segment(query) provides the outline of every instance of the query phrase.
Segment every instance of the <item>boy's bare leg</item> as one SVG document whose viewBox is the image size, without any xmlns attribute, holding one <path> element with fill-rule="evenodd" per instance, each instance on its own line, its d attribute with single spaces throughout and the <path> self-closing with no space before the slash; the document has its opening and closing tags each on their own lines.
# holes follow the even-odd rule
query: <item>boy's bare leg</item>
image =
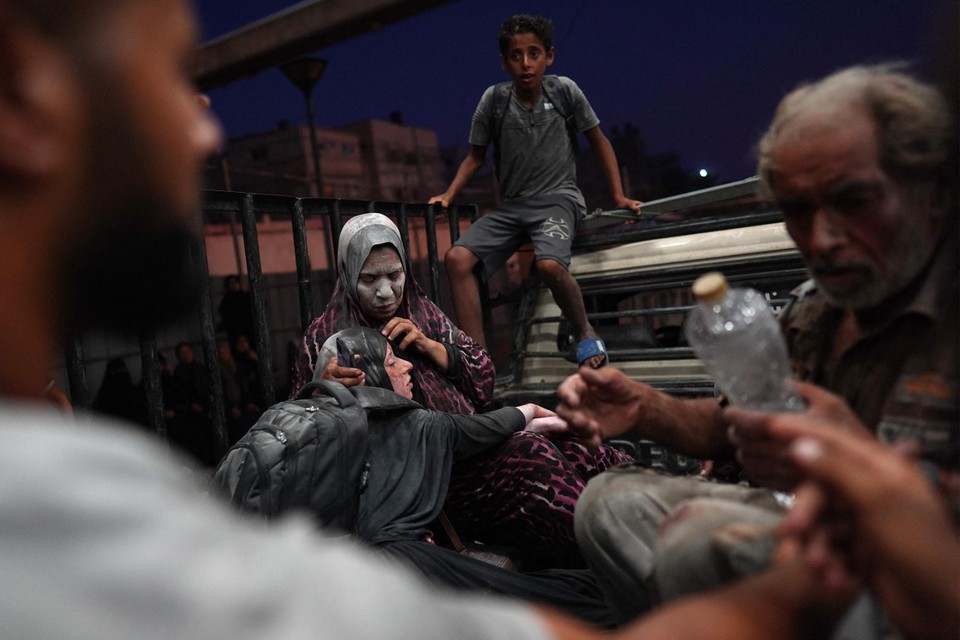
<svg viewBox="0 0 960 640">
<path fill-rule="evenodd" d="M 571 322 L 577 342 L 590 338 L 597 338 L 597 333 L 588 321 L 581 291 L 576 280 L 564 266 L 555 260 L 551 259 L 541 259 L 536 262 L 541 278 L 551 291 L 563 315 Z M 584 362 L 594 368 L 601 366 L 604 360 L 602 356 L 593 356 Z"/>
<path fill-rule="evenodd" d="M 460 246 L 454 246 L 446 253 L 445 262 L 450 283 L 454 309 L 459 328 L 474 339 L 486 350 L 486 344 L 480 300 L 479 286 L 473 272 L 474 268 L 479 261 L 476 255 L 464 247 Z"/>
</svg>

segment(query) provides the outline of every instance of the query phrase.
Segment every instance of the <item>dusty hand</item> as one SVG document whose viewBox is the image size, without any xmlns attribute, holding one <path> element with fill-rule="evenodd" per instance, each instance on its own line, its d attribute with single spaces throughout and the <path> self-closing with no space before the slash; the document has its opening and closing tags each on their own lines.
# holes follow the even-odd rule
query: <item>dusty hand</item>
<svg viewBox="0 0 960 640">
<path fill-rule="evenodd" d="M 523 406 L 531 407 L 533 411 L 532 418 L 542 418 L 555 417 L 559 414 L 539 405 L 532 403 Z"/>
<path fill-rule="evenodd" d="M 600 444 L 602 440 L 620 435 L 634 427 L 644 410 L 642 398 L 644 385 L 631 379 L 620 370 L 608 366 L 597 370 L 581 367 L 580 372 L 566 379 L 558 388 L 557 392 L 560 402 L 557 411 L 558 415 L 567 421 L 572 432 L 587 443 L 596 446 Z"/>
<path fill-rule="evenodd" d="M 559 435 L 569 433 L 569 428 L 567 422 L 557 416 L 551 416 L 553 417 L 536 418 L 531 421 L 524 430 L 528 431 L 548 435 Z"/>
<path fill-rule="evenodd" d="M 545 408 L 535 404 L 529 403 L 517 408 L 524 414 L 527 424 L 524 430 L 532 432 L 553 435 L 568 433 L 569 429 L 567 423 L 555 413 Z"/>
<path fill-rule="evenodd" d="M 801 414 L 785 414 L 751 411 L 729 406 L 725 411 L 725 416 L 732 426 L 729 431 L 729 439 L 737 448 L 737 458 L 757 484 L 777 490 L 788 491 L 793 489 L 801 477 L 788 451 L 790 441 L 774 436 L 772 430 L 777 421 L 787 415 L 801 415 L 806 420 L 823 428 L 839 428 L 859 433 L 866 437 L 871 437 L 842 399 L 812 384 L 796 382 L 796 391 L 807 401 L 807 409 Z"/>
<path fill-rule="evenodd" d="M 322 379 L 335 381 L 340 383 L 347 387 L 361 385 L 365 382 L 365 373 L 360 369 L 347 366 L 341 366 L 336 357 L 331 357 L 320 377 Z M 358 353 L 356 357 L 360 357 Z"/>
<path fill-rule="evenodd" d="M 432 345 L 436 342 L 425 335 L 414 322 L 408 319 L 396 316 L 389 320 L 380 332 L 400 349 L 405 350 L 411 347 L 419 353 L 427 353 Z"/>
</svg>

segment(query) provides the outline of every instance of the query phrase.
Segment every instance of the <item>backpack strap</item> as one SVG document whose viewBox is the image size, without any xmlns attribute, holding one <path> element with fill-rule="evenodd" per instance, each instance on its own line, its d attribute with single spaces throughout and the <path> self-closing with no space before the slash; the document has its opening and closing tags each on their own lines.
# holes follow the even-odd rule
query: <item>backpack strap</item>
<svg viewBox="0 0 960 640">
<path fill-rule="evenodd" d="M 303 386 L 297 396 L 297 399 L 306 399 L 312 397 L 315 391 L 321 391 L 326 395 L 335 399 L 341 408 L 347 408 L 356 404 L 356 400 L 352 393 L 343 385 L 337 382 L 326 380 L 315 380 Z"/>
<path fill-rule="evenodd" d="M 579 152 L 578 132 L 575 120 L 575 107 L 573 93 L 570 84 L 561 82 L 557 75 L 545 75 L 542 80 L 542 90 L 544 94 L 564 120 L 567 132 L 575 155 Z"/>
<path fill-rule="evenodd" d="M 513 83 L 510 81 L 498 83 L 494 88 L 492 99 L 492 119 L 493 123 L 492 132 L 492 140 L 494 148 L 494 163 L 497 180 L 500 180 L 499 170 L 500 168 L 500 142 L 503 124 L 513 95 L 512 87 Z"/>
<path fill-rule="evenodd" d="M 494 143 L 496 144 L 500 137 L 504 119 L 509 107 L 513 92 L 512 89 L 512 82 L 509 81 L 496 84 L 494 88 L 492 99 L 492 114 L 494 126 L 492 130 Z"/>
<path fill-rule="evenodd" d="M 565 125 L 574 155 L 578 155 L 579 149 L 578 131 L 575 120 L 575 106 L 573 93 L 569 84 L 561 82 L 558 75 L 543 75 L 541 87 L 546 99 L 553 104 L 559 115 L 564 119 Z M 494 161 L 498 182 L 500 179 L 500 145 L 502 130 L 506 114 L 513 96 L 513 85 L 511 81 L 497 83 L 493 89 L 491 114 L 492 120 L 492 140 L 494 147 Z"/>
<path fill-rule="evenodd" d="M 546 97 L 554 106 L 565 121 L 568 130 L 575 129 L 574 115 L 575 107 L 572 91 L 569 85 L 561 82 L 558 75 L 543 75 L 541 87 Z M 493 121 L 492 138 L 494 144 L 498 144 L 500 139 L 504 120 L 513 94 L 511 81 L 496 84 L 493 91 L 492 102 L 492 117 Z"/>
<path fill-rule="evenodd" d="M 240 449 L 246 451 L 246 455 L 250 456 L 254 461 L 255 472 L 240 472 L 238 482 L 230 498 L 231 503 L 238 507 L 242 506 L 244 500 L 256 482 L 263 479 L 260 472 L 262 468 L 262 464 L 257 453 L 254 448 L 242 443 L 237 443 L 229 455 Z M 261 495 L 261 515 L 267 516 L 271 514 L 264 514 L 264 499 Z"/>
</svg>

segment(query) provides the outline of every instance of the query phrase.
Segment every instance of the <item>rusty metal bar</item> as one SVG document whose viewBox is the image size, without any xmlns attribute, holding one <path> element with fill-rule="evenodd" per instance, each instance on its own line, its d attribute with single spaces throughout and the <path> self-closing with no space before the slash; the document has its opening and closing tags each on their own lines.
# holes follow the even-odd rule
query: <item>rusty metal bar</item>
<svg viewBox="0 0 960 640">
<path fill-rule="evenodd" d="M 65 358 L 71 403 L 73 407 L 88 410 L 91 406 L 87 381 L 82 340 L 77 336 L 66 349 Z"/>
<path fill-rule="evenodd" d="M 337 263 L 339 247 L 339 240 L 343 224 L 341 212 L 341 201 L 338 199 L 333 201 L 330 213 L 330 232 L 332 236 L 331 242 L 333 251 L 330 263 L 330 268 L 335 270 L 337 267 Z"/>
<path fill-rule="evenodd" d="M 439 283 L 438 252 L 436 234 L 436 225 L 434 214 L 433 207 L 428 207 L 425 213 L 425 225 L 429 274 L 430 295 L 432 300 L 439 300 Z"/>
<path fill-rule="evenodd" d="M 164 416 L 164 400 L 160 375 L 156 336 L 155 331 L 145 331 L 140 334 L 139 338 L 141 357 L 141 377 L 145 395 L 146 413 L 147 424 L 162 438 L 166 440 L 167 432 L 166 420 Z"/>
<path fill-rule="evenodd" d="M 294 242 L 294 251 L 297 271 L 301 329 L 305 332 L 313 317 L 313 308 L 310 278 L 310 263 L 302 199 L 296 198 L 291 204 L 290 211 Z"/>
<path fill-rule="evenodd" d="M 409 235 L 408 216 L 406 203 L 400 205 L 396 223 L 400 233 L 401 241 L 404 251 L 404 256 L 402 256 L 408 270 L 412 268 L 410 249 Z"/>
<path fill-rule="evenodd" d="M 266 304 L 263 277 L 261 265 L 253 194 L 244 194 L 241 204 L 241 220 L 251 297 L 253 307 L 256 343 L 258 358 L 258 371 L 260 375 L 261 389 L 264 401 L 268 406 L 274 402 L 275 396 L 272 356 L 272 351 L 266 317 Z"/>
<path fill-rule="evenodd" d="M 460 234 L 460 219 L 458 211 L 455 207 L 449 207 L 447 212 L 451 245 L 452 246 L 458 241 Z M 430 205 L 435 212 L 440 210 L 440 205 L 435 203 L 434 205 Z"/>
<path fill-rule="evenodd" d="M 207 371 L 210 379 L 211 403 L 209 414 L 215 438 L 215 457 L 219 458 L 226 452 L 228 441 L 224 409 L 225 403 L 220 372 L 212 305 L 208 263 L 206 253 L 205 236 L 198 235 L 192 246 L 196 277 L 200 287 L 200 330 L 202 347 Z"/>
<path fill-rule="evenodd" d="M 198 87 L 203 90 L 224 86 L 239 79 L 251 76 L 289 60 L 335 44 L 444 4 L 450 0 L 307 0 L 203 44 L 197 52 L 194 75 Z"/>
</svg>

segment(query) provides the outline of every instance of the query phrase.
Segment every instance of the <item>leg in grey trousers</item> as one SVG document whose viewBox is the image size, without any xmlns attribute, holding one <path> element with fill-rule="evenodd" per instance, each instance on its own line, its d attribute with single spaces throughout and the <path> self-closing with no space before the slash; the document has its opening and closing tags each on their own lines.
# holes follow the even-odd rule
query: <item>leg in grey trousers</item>
<svg viewBox="0 0 960 640">
<path fill-rule="evenodd" d="M 662 578 L 655 576 L 658 559 L 657 542 L 663 522 L 678 506 L 694 498 L 711 498 L 712 507 L 687 510 L 684 527 L 676 529 L 679 535 L 709 540 L 715 531 L 736 523 L 755 523 L 759 526 L 771 526 L 771 512 L 782 512 L 771 492 L 737 485 L 718 484 L 695 477 L 678 477 L 630 465 L 622 465 L 597 476 L 590 481 L 577 503 L 575 515 L 575 530 L 579 547 L 622 623 L 645 612 L 660 599 L 657 584 L 662 582 L 670 590 L 684 590 L 676 585 L 677 577 L 671 574 Z M 673 557 L 663 559 L 664 566 L 681 567 L 683 571 L 693 571 L 692 567 L 704 567 L 703 572 L 708 578 L 715 563 L 710 545 L 705 543 L 700 545 L 672 544 L 668 550 L 670 555 L 681 553 L 680 561 Z M 695 517 L 699 524 L 691 525 L 686 517 Z M 695 571 L 694 579 L 702 582 L 703 575 Z M 670 522 L 671 528 L 679 527 L 680 519 Z"/>
</svg>

